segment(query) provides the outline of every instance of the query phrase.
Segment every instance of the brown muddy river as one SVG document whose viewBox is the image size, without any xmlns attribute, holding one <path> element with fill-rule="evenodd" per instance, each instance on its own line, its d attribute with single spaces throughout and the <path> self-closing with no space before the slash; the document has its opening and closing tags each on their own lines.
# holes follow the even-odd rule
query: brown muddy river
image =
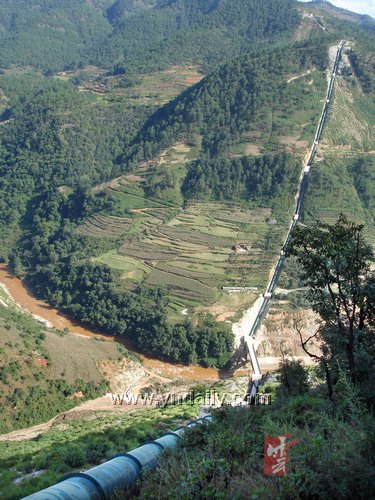
<svg viewBox="0 0 375 500">
<path fill-rule="evenodd" d="M 23 309 L 38 317 L 47 321 L 54 327 L 60 330 L 68 329 L 70 334 L 76 334 L 88 337 L 96 337 L 110 342 L 117 341 L 122 343 L 128 350 L 135 351 L 134 347 L 122 337 L 116 337 L 98 332 L 91 329 L 53 308 L 43 301 L 36 299 L 20 280 L 10 272 L 5 264 L 0 264 L 0 282 L 6 287 L 14 301 L 18 303 Z M 210 368 L 205 368 L 194 365 L 186 366 L 173 364 L 160 361 L 141 354 L 145 367 L 154 370 L 166 377 L 177 377 L 195 381 L 214 380 L 219 379 L 219 373 L 216 369 Z"/>
</svg>

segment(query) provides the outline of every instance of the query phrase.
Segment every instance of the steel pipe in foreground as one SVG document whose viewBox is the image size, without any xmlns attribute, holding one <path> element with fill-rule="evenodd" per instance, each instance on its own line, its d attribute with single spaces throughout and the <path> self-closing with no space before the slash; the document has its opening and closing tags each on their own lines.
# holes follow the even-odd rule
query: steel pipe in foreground
<svg viewBox="0 0 375 500">
<path fill-rule="evenodd" d="M 212 421 L 212 416 L 208 415 L 176 430 L 165 434 L 159 438 L 143 445 L 126 453 L 118 455 L 106 462 L 84 472 L 68 474 L 61 479 L 58 483 L 24 498 L 30 500 L 110 500 L 115 492 L 127 489 L 140 478 L 142 470 L 152 470 L 156 468 L 161 455 L 164 449 L 174 447 L 186 429 L 202 423 Z"/>
</svg>

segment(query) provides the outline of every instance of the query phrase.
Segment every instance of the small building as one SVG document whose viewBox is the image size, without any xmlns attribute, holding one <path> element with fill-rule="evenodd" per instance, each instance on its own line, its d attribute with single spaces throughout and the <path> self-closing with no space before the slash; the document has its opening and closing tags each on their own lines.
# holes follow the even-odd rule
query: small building
<svg viewBox="0 0 375 500">
<path fill-rule="evenodd" d="M 252 247 L 251 246 L 250 244 L 236 244 L 232 246 L 232 251 L 233 249 L 236 253 L 237 254 L 246 254 L 250 252 Z"/>
</svg>

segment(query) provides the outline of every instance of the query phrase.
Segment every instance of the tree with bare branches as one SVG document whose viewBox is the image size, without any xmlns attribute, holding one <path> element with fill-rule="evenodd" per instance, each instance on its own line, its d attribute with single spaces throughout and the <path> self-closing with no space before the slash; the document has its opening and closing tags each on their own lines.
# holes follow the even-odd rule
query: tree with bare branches
<svg viewBox="0 0 375 500">
<path fill-rule="evenodd" d="M 375 273 L 371 269 L 371 264 L 374 260 L 374 254 L 371 247 L 364 239 L 364 226 L 349 221 L 344 215 L 341 215 L 334 225 L 319 222 L 309 227 L 298 227 L 286 254 L 295 256 L 302 269 L 302 279 L 309 288 L 308 296 L 314 311 L 320 315 L 320 323 L 317 330 L 308 338 L 303 340 L 300 325 L 296 325 L 304 351 L 320 363 L 325 373 L 330 399 L 332 396 L 338 366 L 344 368 L 353 384 L 356 385 L 371 377 L 375 378 Z M 320 346 L 321 355 L 311 353 L 311 344 L 314 340 Z"/>
</svg>

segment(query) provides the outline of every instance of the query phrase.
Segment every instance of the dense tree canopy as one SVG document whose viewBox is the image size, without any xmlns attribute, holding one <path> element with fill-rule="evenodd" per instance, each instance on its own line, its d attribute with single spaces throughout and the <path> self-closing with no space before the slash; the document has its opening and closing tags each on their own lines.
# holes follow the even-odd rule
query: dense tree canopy
<svg viewBox="0 0 375 500">
<path fill-rule="evenodd" d="M 210 198 L 220 200 L 255 200 L 259 203 L 270 201 L 272 197 L 276 197 L 280 194 L 292 191 L 298 178 L 299 163 L 290 156 L 284 154 L 277 156 L 265 156 L 258 158 L 246 156 L 236 159 L 221 158 L 209 161 L 199 160 L 193 163 L 190 168 L 183 187 L 186 196 L 194 198 Z"/>
<path fill-rule="evenodd" d="M 81 66 L 90 62 L 108 67 L 120 62 L 125 64 L 132 71 L 142 71 L 184 63 L 215 65 L 248 49 L 250 44 L 259 41 L 272 40 L 295 28 L 298 18 L 294 0 L 264 0 L 260 3 L 255 0 L 217 0 L 211 1 L 191 0 L 145 0 L 138 2 L 131 0 L 95 0 L 88 2 L 81 0 L 48 0 L 42 3 L 36 0 L 6 0 L 0 4 L 0 67 L 8 67 L 13 64 L 24 66 L 29 65 L 47 70 L 60 70 L 64 68 Z"/>
<path fill-rule="evenodd" d="M 111 66 L 115 62 L 123 61 L 128 67 L 141 71 L 165 67 L 174 64 L 186 64 L 187 62 L 204 65 L 211 68 L 243 52 L 249 52 L 258 41 L 272 41 L 296 27 L 298 16 L 294 0 L 222 0 L 169 0 L 159 2 L 155 8 L 143 10 L 119 23 L 113 33 L 93 49 L 92 58 L 104 65 Z M 120 7 L 116 12 L 122 12 Z M 110 14 L 116 11 L 111 9 Z"/>
</svg>

